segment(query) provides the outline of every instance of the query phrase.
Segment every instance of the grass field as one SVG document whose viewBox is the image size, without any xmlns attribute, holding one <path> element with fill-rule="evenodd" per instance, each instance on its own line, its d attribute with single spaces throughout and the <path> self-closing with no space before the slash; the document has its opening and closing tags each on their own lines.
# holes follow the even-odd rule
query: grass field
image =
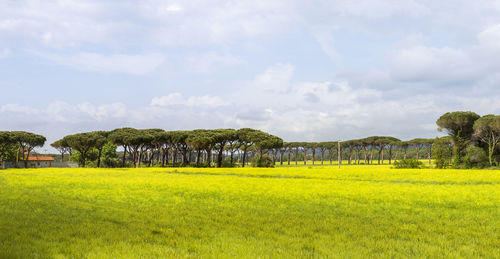
<svg viewBox="0 0 500 259">
<path fill-rule="evenodd" d="M 384 166 L 346 166 L 341 168 L 320 166 L 265 169 L 244 168 L 228 169 L 165 168 L 143 169 L 33 169 L 0 171 L 0 258 L 53 258 L 74 257 L 97 258 L 177 257 L 228 258 L 276 258 L 287 257 L 300 258 L 329 257 L 336 258 L 397 257 L 498 258 L 500 254 L 500 172 L 485 170 L 399 170 Z"/>
</svg>

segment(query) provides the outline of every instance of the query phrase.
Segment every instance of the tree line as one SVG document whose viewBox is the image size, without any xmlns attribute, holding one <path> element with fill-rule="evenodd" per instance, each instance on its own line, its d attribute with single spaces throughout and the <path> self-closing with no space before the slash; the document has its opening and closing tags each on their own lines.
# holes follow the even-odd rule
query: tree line
<svg viewBox="0 0 500 259">
<path fill-rule="evenodd" d="M 79 164 L 85 168 L 89 155 L 96 154 L 97 167 L 101 167 L 101 160 L 103 151 L 107 144 L 122 148 L 121 166 L 126 167 L 129 161 L 132 167 L 151 166 L 155 165 L 166 166 L 184 166 L 193 165 L 197 167 L 202 166 L 211 166 L 224 167 L 224 154 L 229 153 L 229 160 L 227 166 L 235 166 L 234 156 L 236 152 L 241 153 L 241 166 L 247 165 L 247 157 L 249 152 L 256 152 L 261 156 L 283 146 L 283 139 L 259 130 L 247 128 L 237 129 L 215 129 L 211 130 L 203 129 L 188 131 L 167 131 L 160 129 L 145 129 L 122 128 L 109 131 L 99 131 L 80 133 L 67 136 L 51 144 L 55 148 L 60 152 L 62 156 L 76 152 Z"/>
<path fill-rule="evenodd" d="M 447 137 L 431 139 L 420 138 L 404 141 L 388 136 L 372 136 L 360 139 L 342 141 L 316 142 L 284 142 L 281 138 L 259 130 L 247 128 L 237 129 L 200 129 L 188 131 L 166 131 L 162 129 L 145 129 L 121 128 L 110 131 L 95 131 L 68 135 L 50 145 L 60 152 L 63 161 L 66 154 L 81 166 L 110 167 L 175 166 L 215 166 L 219 167 L 240 165 L 244 167 L 251 159 L 254 165 L 261 159 L 268 158 L 272 164 L 278 163 L 291 165 L 293 160 L 296 166 L 301 160 L 305 164 L 310 160 L 314 164 L 318 161 L 323 165 L 325 161 L 352 164 L 383 164 L 387 160 L 390 165 L 394 160 L 411 158 L 419 160 L 426 159 L 430 163 L 434 159 L 438 168 L 454 167 L 461 168 L 482 167 L 499 165 L 500 155 L 498 144 L 500 140 L 500 116 L 494 115 L 479 116 L 475 113 L 458 111 L 444 114 L 437 120 L 438 130 L 448 133 Z M 22 160 L 25 164 L 34 148 L 43 146 L 46 140 L 43 136 L 32 133 L 19 131 L 0 131 L 0 161 L 8 160 L 18 162 Z"/>
</svg>

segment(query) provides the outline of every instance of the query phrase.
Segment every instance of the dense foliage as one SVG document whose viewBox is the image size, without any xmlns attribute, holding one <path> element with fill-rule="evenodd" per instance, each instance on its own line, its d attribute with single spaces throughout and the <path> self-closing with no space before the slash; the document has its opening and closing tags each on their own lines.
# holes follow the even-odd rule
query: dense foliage
<svg viewBox="0 0 500 259">
<path fill-rule="evenodd" d="M 252 166 L 255 167 L 274 167 L 274 162 L 271 157 L 270 157 L 266 154 L 260 155 L 262 154 L 258 154 L 252 158 Z"/>
<path fill-rule="evenodd" d="M 415 159 L 401 159 L 403 160 L 395 161 L 394 164 L 394 168 L 401 169 L 405 169 L 403 168 L 410 169 L 417 169 L 422 167 L 423 165 L 424 164 L 420 161 Z"/>
<path fill-rule="evenodd" d="M 497 145 L 500 140 L 500 116 L 496 115 L 486 115 L 482 117 L 472 112 L 456 111 L 458 112 L 450 112 L 443 115 L 436 122 L 440 130 L 445 130 L 449 135 L 453 149 L 454 158 L 452 162 L 453 167 L 458 168 L 482 168 L 488 166 L 498 166 L 500 159 L 499 157 L 500 153 Z M 436 161 L 439 167 L 444 168 L 443 164 L 444 158 L 440 158 Z M 440 154 L 444 154 L 442 150 L 440 150 Z"/>
</svg>

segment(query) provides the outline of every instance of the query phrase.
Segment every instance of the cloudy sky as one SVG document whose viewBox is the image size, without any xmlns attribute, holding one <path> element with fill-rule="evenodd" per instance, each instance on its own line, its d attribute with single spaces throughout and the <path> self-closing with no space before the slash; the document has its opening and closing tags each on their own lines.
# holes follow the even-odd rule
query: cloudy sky
<svg viewBox="0 0 500 259">
<path fill-rule="evenodd" d="M 471 110 L 481 114 L 500 113 L 500 1 L 371 0 L 289 1 L 274 0 L 202 1 L 129 0 L 123 1 L 49 1 L 0 0 L 0 130 L 25 130 L 47 135 L 49 143 L 67 134 L 98 129 L 107 130 L 120 127 L 179 129 L 253 127 L 281 136 L 286 141 L 318 141 L 364 137 L 370 135 L 391 135 L 404 139 L 438 136 L 435 120 L 446 111 Z"/>
</svg>

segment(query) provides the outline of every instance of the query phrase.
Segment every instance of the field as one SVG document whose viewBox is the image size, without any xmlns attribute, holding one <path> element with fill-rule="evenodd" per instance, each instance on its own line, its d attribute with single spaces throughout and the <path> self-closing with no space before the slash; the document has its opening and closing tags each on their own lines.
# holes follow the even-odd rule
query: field
<svg viewBox="0 0 500 259">
<path fill-rule="evenodd" d="M 327 257 L 336 258 L 397 257 L 498 258 L 500 254 L 500 172 L 485 170 L 438 170 L 430 169 L 412 170 L 392 169 L 388 166 L 360 166 L 329 167 L 328 166 L 275 168 L 271 169 L 237 168 L 213 169 L 179 168 L 125 169 L 33 169 L 0 171 L 0 258 L 53 258 L 74 257 L 97 258 L 177 257 L 228 258 L 304 258 Z"/>
</svg>

